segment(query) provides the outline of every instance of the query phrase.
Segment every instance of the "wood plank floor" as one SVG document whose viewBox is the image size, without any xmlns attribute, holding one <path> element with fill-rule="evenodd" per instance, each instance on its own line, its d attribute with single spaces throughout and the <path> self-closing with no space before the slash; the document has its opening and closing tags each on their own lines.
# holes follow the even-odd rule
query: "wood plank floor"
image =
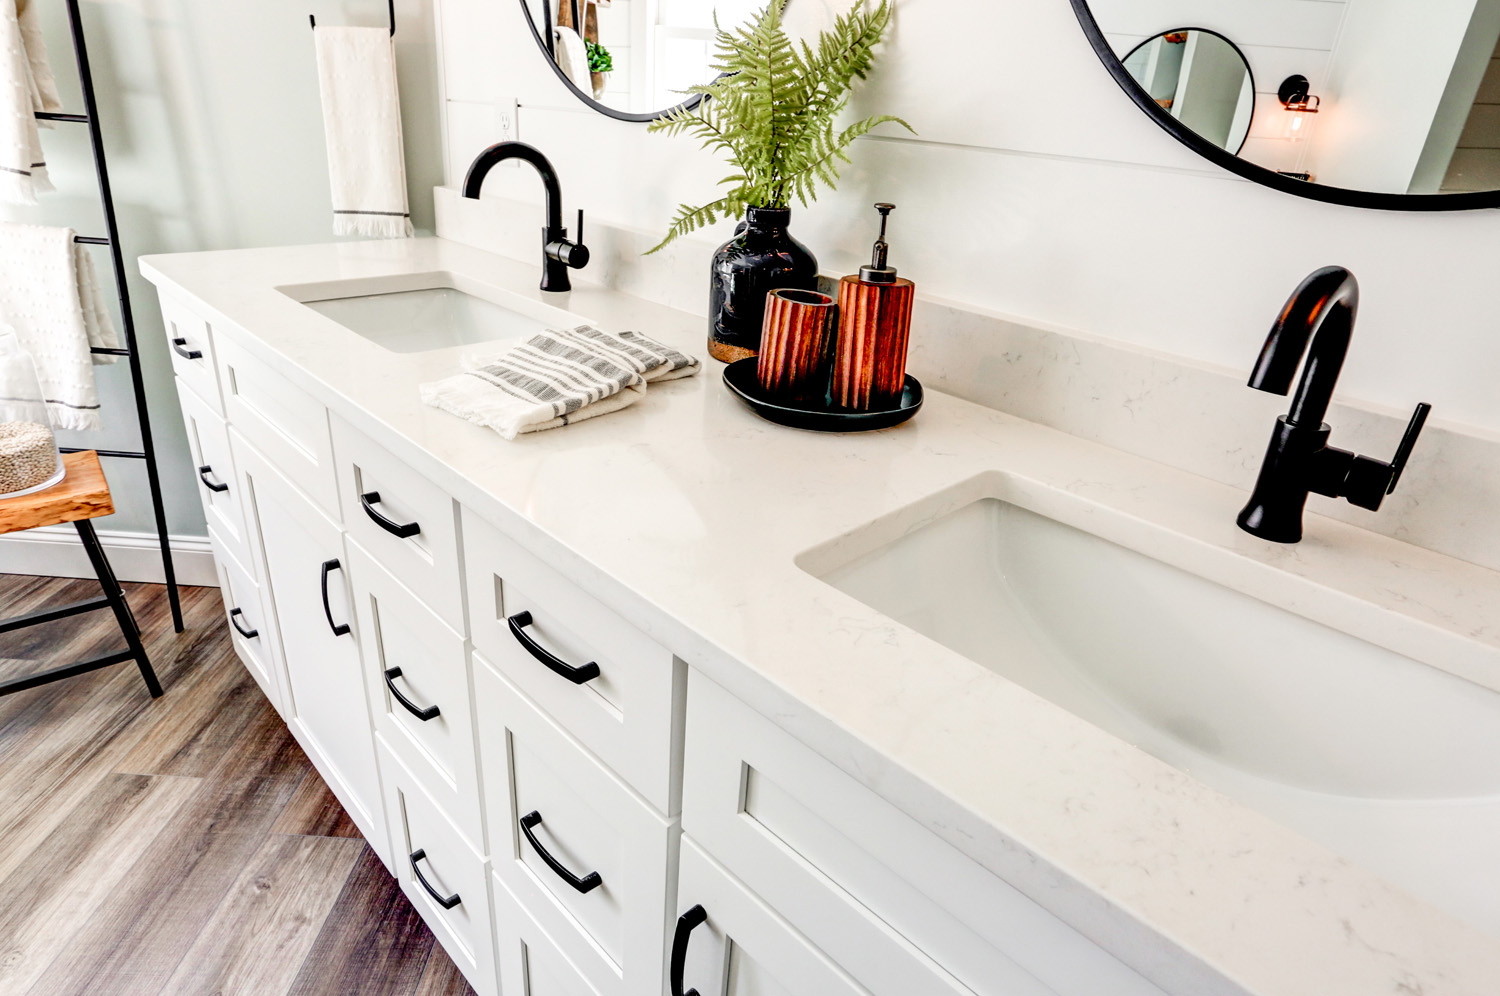
<svg viewBox="0 0 1500 996">
<path fill-rule="evenodd" d="M 164 587 L 127 583 L 126 591 L 167 694 L 153 702 L 131 663 L 0 698 L 0 996 L 471 996 L 471 990 L 327 788 L 233 652 L 217 589 L 182 588 L 187 632 L 173 634 Z M 0 635 L 0 681 L 123 646 L 111 614 L 102 612 Z M 0 619 L 98 595 L 96 582 L 0 575 Z"/>
</svg>

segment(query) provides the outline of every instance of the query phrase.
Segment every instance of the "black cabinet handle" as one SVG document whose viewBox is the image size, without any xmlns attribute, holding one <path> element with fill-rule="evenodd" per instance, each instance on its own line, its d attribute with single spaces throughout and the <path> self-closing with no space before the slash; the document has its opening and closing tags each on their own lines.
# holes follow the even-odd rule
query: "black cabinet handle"
<svg viewBox="0 0 1500 996">
<path fill-rule="evenodd" d="M 440 714 L 439 706 L 435 705 L 424 708 L 418 706 L 399 691 L 393 681 L 402 676 L 402 669 L 397 667 L 384 670 L 384 678 L 388 689 L 395 699 L 408 711 L 418 719 L 424 722 L 437 718 Z"/>
<path fill-rule="evenodd" d="M 598 664 L 593 662 L 577 667 L 569 665 L 537 644 L 523 629 L 532 624 L 533 620 L 530 611 L 523 611 L 506 618 L 510 631 L 516 640 L 537 660 L 559 675 L 576 684 L 583 684 L 598 677 L 601 673 Z"/>
<path fill-rule="evenodd" d="M 683 978 L 686 956 L 691 933 L 695 928 L 705 922 L 708 916 L 702 905 L 695 905 L 680 916 L 675 929 L 671 952 L 670 971 L 670 996 L 699 996 L 696 989 L 683 990 Z"/>
<path fill-rule="evenodd" d="M 363 509 L 369 518 L 386 531 L 399 538 L 409 538 L 420 533 L 420 526 L 417 522 L 405 523 L 399 523 L 382 514 L 373 507 L 381 502 L 379 491 L 373 491 L 361 494 L 360 499 Z"/>
<path fill-rule="evenodd" d="M 543 822 L 539 811 L 533 811 L 520 819 L 519 824 L 526 839 L 548 867 L 574 889 L 580 893 L 588 893 L 603 883 L 598 872 L 590 872 L 581 878 L 577 877 L 552 856 L 535 837 L 532 830 Z"/>
<path fill-rule="evenodd" d="M 183 348 L 187 346 L 187 340 L 181 337 L 171 338 L 171 344 L 174 352 L 188 360 L 196 360 L 201 358 L 202 354 L 200 350 Z"/>
<path fill-rule="evenodd" d="M 246 639 L 253 639 L 258 637 L 258 630 L 253 628 L 247 628 L 241 624 L 240 619 L 243 615 L 242 610 L 237 607 L 230 610 L 229 617 L 231 623 L 238 633 Z"/>
<path fill-rule="evenodd" d="M 198 467 L 198 475 L 202 484 L 207 487 L 210 491 L 217 493 L 227 492 L 229 489 L 229 484 L 221 482 L 215 482 L 209 479 L 207 475 L 211 473 L 212 469 L 210 465 L 206 465 Z"/>
<path fill-rule="evenodd" d="M 329 597 L 328 582 L 330 570 L 342 570 L 340 561 L 336 558 L 323 562 L 321 570 L 321 587 L 322 603 L 327 621 L 334 635 L 341 636 L 350 633 L 350 626 L 346 623 L 337 624 L 333 621 Z"/>
<path fill-rule="evenodd" d="M 409 855 L 412 870 L 415 876 L 426 892 L 445 910 L 452 909 L 462 901 L 458 893 L 445 897 L 430 884 L 418 867 L 418 862 L 422 861 L 426 856 L 424 849 L 418 849 Z"/>
</svg>

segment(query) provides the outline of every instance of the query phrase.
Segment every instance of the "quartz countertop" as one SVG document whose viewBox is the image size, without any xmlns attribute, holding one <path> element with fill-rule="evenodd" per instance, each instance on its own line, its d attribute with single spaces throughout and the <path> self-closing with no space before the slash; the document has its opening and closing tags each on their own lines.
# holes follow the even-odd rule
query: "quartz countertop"
<svg viewBox="0 0 1500 996">
<path fill-rule="evenodd" d="M 1500 988 L 1500 943 L 972 661 L 888 619 L 802 570 L 797 561 L 876 520 L 997 473 L 1109 515 L 1116 543 L 1139 541 L 1144 552 L 1491 688 L 1500 688 L 1500 574 L 1312 514 L 1308 541 L 1290 548 L 1259 542 L 1234 527 L 1243 492 L 933 391 L 912 423 L 876 433 L 841 436 L 786 429 L 755 418 L 720 383 L 721 366 L 705 358 L 704 319 L 582 282 L 568 295 L 541 295 L 538 268 L 442 239 L 415 239 L 144 257 L 142 271 L 316 397 L 655 638 L 938 834 L 1173 994 L 1493 996 Z M 702 375 L 655 385 L 628 410 L 513 441 L 420 404 L 417 385 L 457 372 L 462 354 L 496 351 L 496 343 L 413 354 L 389 353 L 277 290 L 280 286 L 442 272 L 569 311 L 606 328 L 633 328 L 706 359 Z M 1149 538 L 1170 534 L 1174 542 L 1158 551 Z"/>
</svg>

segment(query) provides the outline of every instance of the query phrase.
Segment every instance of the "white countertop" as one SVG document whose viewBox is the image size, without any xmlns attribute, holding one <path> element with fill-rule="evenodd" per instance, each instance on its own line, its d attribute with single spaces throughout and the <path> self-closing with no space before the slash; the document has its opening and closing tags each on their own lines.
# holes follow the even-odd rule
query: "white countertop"
<svg viewBox="0 0 1500 996">
<path fill-rule="evenodd" d="M 1500 942 L 1412 898 L 1345 860 L 944 647 L 898 625 L 798 568 L 798 555 L 934 494 L 996 472 L 1106 514 L 1116 543 L 1142 538 L 1144 552 L 1498 690 L 1500 683 L 1500 574 L 1326 519 L 1308 516 L 1317 540 L 1282 548 L 1247 537 L 1233 523 L 1244 493 L 935 392 L 912 423 L 876 434 L 828 435 L 787 429 L 756 419 L 723 388 L 716 362 L 692 379 L 655 385 L 629 410 L 511 442 L 419 403 L 417 385 L 457 371 L 459 355 L 495 345 L 404 355 L 387 352 L 274 289 L 279 286 L 444 270 L 565 309 L 610 328 L 634 328 L 703 357 L 704 319 L 582 283 L 569 295 L 541 295 L 537 268 L 436 238 L 145 257 L 142 272 L 211 319 L 244 330 L 241 343 L 622 614 L 950 842 L 1169 990 L 1180 994 L 1242 991 L 1263 996 L 1491 996 L 1500 991 Z M 1167 550 L 1146 543 L 1166 529 L 1176 538 Z"/>
</svg>

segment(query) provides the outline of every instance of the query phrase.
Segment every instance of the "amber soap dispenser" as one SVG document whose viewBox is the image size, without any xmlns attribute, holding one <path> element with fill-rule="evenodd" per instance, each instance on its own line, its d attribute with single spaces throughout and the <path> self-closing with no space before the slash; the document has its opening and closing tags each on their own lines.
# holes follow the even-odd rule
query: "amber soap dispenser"
<svg viewBox="0 0 1500 996">
<path fill-rule="evenodd" d="M 914 295 L 914 283 L 897 275 L 897 270 L 888 264 L 889 248 L 885 238 L 888 218 L 895 205 L 880 202 L 874 206 L 881 215 L 880 238 L 875 242 L 871 265 L 841 280 L 839 290 L 839 324 L 831 393 L 834 406 L 855 411 L 890 408 L 900 403 L 903 390 Z"/>
</svg>

